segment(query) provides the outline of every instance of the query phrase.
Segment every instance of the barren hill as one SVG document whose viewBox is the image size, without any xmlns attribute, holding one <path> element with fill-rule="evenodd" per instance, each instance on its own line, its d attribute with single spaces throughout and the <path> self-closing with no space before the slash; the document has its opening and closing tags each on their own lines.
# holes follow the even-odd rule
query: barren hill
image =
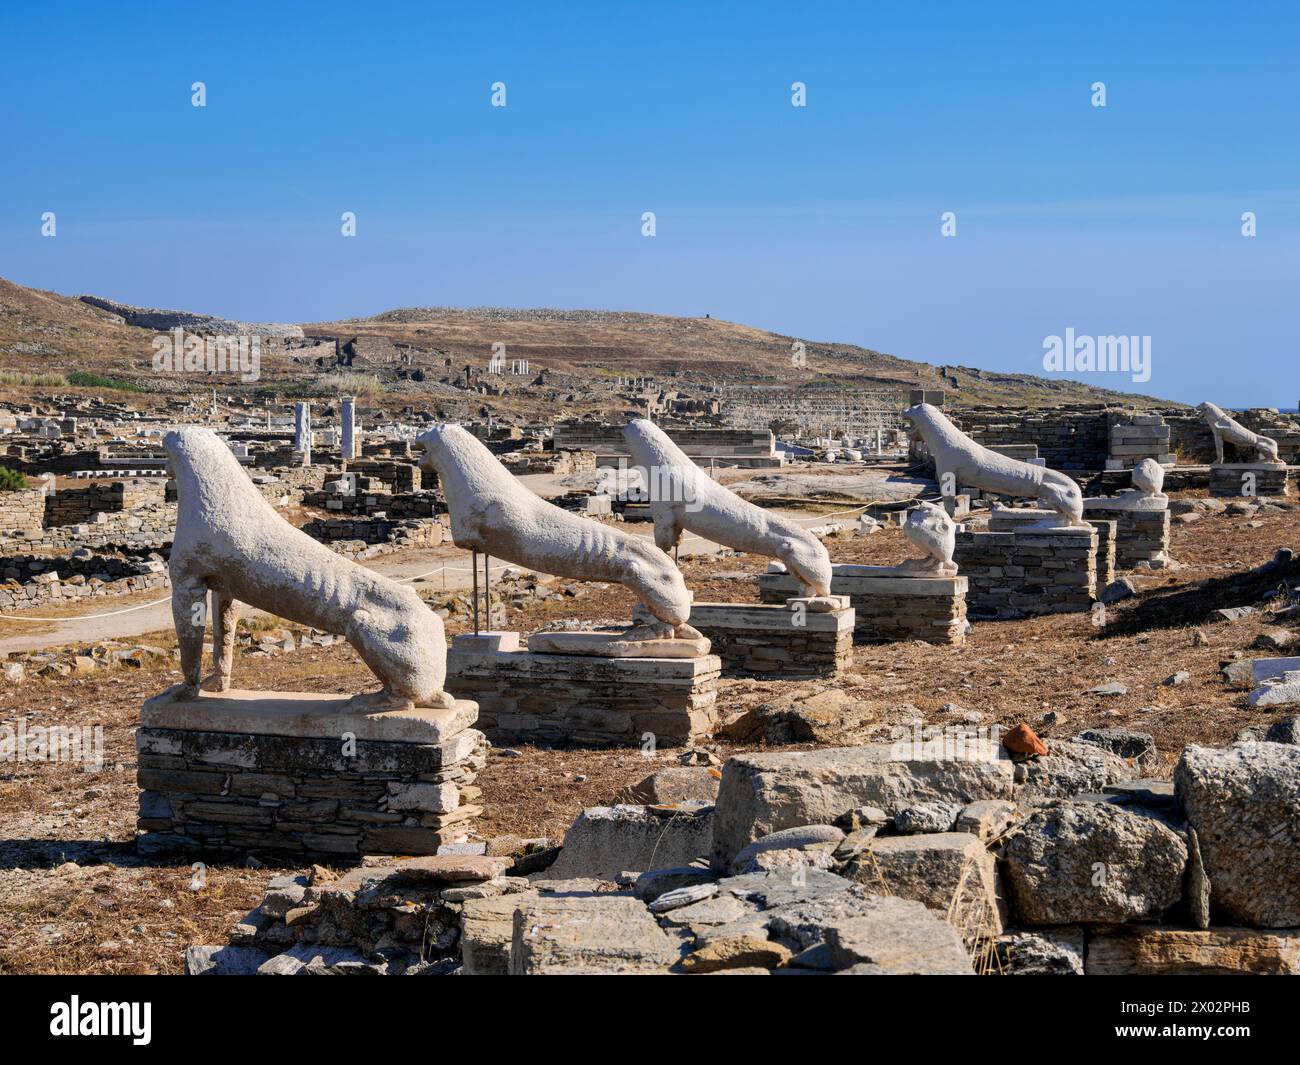
<svg viewBox="0 0 1300 1065">
<path fill-rule="evenodd" d="M 302 326 L 307 336 L 374 335 L 418 348 L 433 348 L 478 364 L 486 361 L 494 343 L 504 343 L 508 359 L 528 359 L 531 365 L 595 379 L 669 375 L 699 383 L 793 387 L 817 385 L 898 393 L 913 387 L 946 388 L 951 403 L 970 405 L 1004 402 L 1015 406 L 1033 407 L 1072 403 L 1109 403 L 1134 406 L 1169 405 L 1149 397 L 1126 394 L 1069 380 L 990 372 L 964 366 L 936 366 L 849 344 L 789 336 L 715 318 L 690 318 L 631 312 L 581 310 L 429 307 L 394 309 L 371 317 Z M 802 370 L 792 364 L 792 344 L 804 343 L 806 360 Z"/>
<path fill-rule="evenodd" d="M 441 307 L 395 309 L 370 317 L 310 324 L 294 327 L 230 323 L 264 336 L 262 380 L 256 385 L 237 385 L 233 378 L 162 377 L 151 372 L 151 343 L 158 329 L 227 321 L 195 312 L 137 308 L 96 297 L 69 297 L 0 280 L 0 371 L 22 374 L 68 374 L 78 370 L 126 381 L 147 391 L 195 391 L 215 384 L 224 389 L 289 389 L 298 393 L 334 390 L 327 373 L 341 369 L 320 358 L 321 348 L 304 349 L 315 341 L 337 341 L 361 352 L 346 370 L 375 377 L 385 393 L 404 403 L 417 402 L 422 393 L 442 396 L 465 364 L 484 369 L 496 343 L 505 345 L 506 360 L 528 359 L 531 374 L 546 370 L 563 389 L 581 393 L 585 386 L 606 393 L 617 378 L 647 376 L 668 387 L 723 385 L 889 392 L 902 397 L 912 387 L 943 388 L 951 405 L 1004 404 L 1010 409 L 1073 404 L 1168 405 L 1146 397 L 1112 391 L 1069 380 L 990 372 L 963 366 L 936 366 L 848 344 L 787 336 L 724 320 L 612 311 Z M 403 353 L 400 360 L 367 357 L 364 352 L 375 346 Z M 802 367 L 791 354 L 796 341 L 804 345 Z M 10 379 L 10 388 L 33 382 Z"/>
</svg>

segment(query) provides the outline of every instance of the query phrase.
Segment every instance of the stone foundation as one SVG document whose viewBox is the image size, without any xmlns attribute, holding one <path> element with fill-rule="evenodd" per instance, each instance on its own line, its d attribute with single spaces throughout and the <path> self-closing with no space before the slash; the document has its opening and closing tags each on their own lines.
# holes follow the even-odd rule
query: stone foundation
<svg viewBox="0 0 1300 1065">
<path fill-rule="evenodd" d="M 481 811 L 473 781 L 487 759 L 484 735 L 471 727 L 478 713 L 472 702 L 459 701 L 454 709 L 368 715 L 345 712 L 346 696 L 297 693 L 230 691 L 176 701 L 167 692 L 144 703 L 137 738 L 140 795 L 137 845 L 143 854 L 180 851 L 220 856 L 271 853 L 302 860 L 357 861 L 364 855 L 434 855 L 439 845 L 466 840 L 472 819 Z"/>
<path fill-rule="evenodd" d="M 447 688 L 457 696 L 478 702 L 480 727 L 493 742 L 569 743 L 598 746 L 641 746 L 646 733 L 652 734 L 658 746 L 682 745 L 711 736 L 717 724 L 716 691 L 722 660 L 714 653 L 696 658 L 610 658 L 497 649 L 517 643 L 518 633 L 455 636 L 449 649 Z"/>
<path fill-rule="evenodd" d="M 1257 497 L 1286 496 L 1290 470 L 1284 465 L 1257 463 L 1210 465 L 1210 495 L 1218 497 L 1247 498 L 1251 496 Z M 1253 475 L 1253 492 L 1247 491 L 1250 486 L 1248 475 Z"/>
<path fill-rule="evenodd" d="M 1118 522 L 1111 513 L 1095 517 L 1084 517 L 1097 531 L 1098 539 L 1096 562 L 1096 580 L 1098 589 L 1103 588 L 1114 580 L 1118 566 Z M 1056 517 L 1056 512 L 1044 509 L 1019 507 L 1013 508 L 996 506 L 992 509 L 988 525 L 989 531 L 999 532 L 1012 531 L 1045 522 Z"/>
<path fill-rule="evenodd" d="M 953 558 L 970 584 L 967 605 L 972 614 L 988 617 L 1014 617 L 1089 610 L 1096 597 L 1098 533 L 1095 528 L 1064 527 L 1051 529 L 1017 529 L 1013 531 L 959 531 Z"/>
<path fill-rule="evenodd" d="M 773 677 L 830 676 L 848 668 L 851 663 L 854 628 L 854 609 L 847 604 L 835 611 L 817 612 L 807 609 L 807 599 L 791 598 L 775 604 L 696 603 L 692 605 L 689 623 L 711 641 L 713 653 L 721 658 L 724 674 L 747 673 Z"/>
<path fill-rule="evenodd" d="M 1116 526 L 1116 569 L 1129 569 L 1141 566 L 1161 568 L 1169 564 L 1170 528 L 1170 515 L 1166 505 L 1162 507 L 1141 507 L 1125 506 L 1122 497 L 1111 499 L 1085 500 L 1085 517 L 1096 525 L 1096 519 L 1113 519 Z M 1104 582 L 1099 573 L 1099 580 L 1104 586 Z"/>
<path fill-rule="evenodd" d="M 838 564 L 833 566 L 832 594 L 848 596 L 854 613 L 854 638 L 856 642 L 889 642 L 915 639 L 937 644 L 964 644 L 967 629 L 966 612 L 967 578 L 963 576 L 950 577 L 921 574 L 896 567 Z M 781 602 L 799 590 L 796 580 L 787 573 L 769 572 L 759 577 L 760 596 L 765 603 Z"/>
</svg>

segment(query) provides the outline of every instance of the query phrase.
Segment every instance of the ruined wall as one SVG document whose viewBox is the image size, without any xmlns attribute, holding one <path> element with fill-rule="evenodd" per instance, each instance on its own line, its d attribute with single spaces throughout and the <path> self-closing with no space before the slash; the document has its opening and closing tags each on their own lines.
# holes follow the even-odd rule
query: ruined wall
<svg viewBox="0 0 1300 1065">
<path fill-rule="evenodd" d="M 1104 468 L 1108 452 L 1108 423 L 1106 410 L 1099 408 L 1069 408 L 1027 411 L 1012 411 L 1000 407 L 963 409 L 948 412 L 958 426 L 980 444 L 993 446 L 1037 444 L 1039 454 L 1050 468 L 1061 470 L 1099 470 Z"/>
<path fill-rule="evenodd" d="M 165 497 L 165 482 L 161 479 L 147 479 L 142 478 L 105 482 L 94 482 L 82 487 L 65 487 L 46 496 L 43 526 L 50 528 L 86 522 L 98 513 L 114 513 L 132 510 L 147 504 L 163 502 Z"/>
<path fill-rule="evenodd" d="M 33 488 L 19 491 L 0 492 L 0 536 L 6 536 L 14 533 L 41 530 L 46 506 L 44 488 Z"/>
</svg>

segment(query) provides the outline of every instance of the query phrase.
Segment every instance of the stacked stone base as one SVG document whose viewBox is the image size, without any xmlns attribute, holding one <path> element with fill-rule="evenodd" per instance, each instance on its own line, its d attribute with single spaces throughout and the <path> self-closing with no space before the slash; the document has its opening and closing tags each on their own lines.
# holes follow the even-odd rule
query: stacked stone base
<svg viewBox="0 0 1300 1065">
<path fill-rule="evenodd" d="M 1167 505 L 1157 508 L 1125 507 L 1121 496 L 1110 499 L 1085 500 L 1085 517 L 1095 524 L 1098 519 L 1112 519 L 1116 525 L 1115 546 L 1115 564 L 1117 569 L 1130 569 L 1138 567 L 1161 568 L 1169 564 L 1170 530 L 1170 517 Z"/>
<path fill-rule="evenodd" d="M 710 640 L 713 653 L 721 659 L 723 674 L 747 673 L 773 677 L 830 676 L 847 669 L 851 663 L 854 628 L 854 609 L 847 605 L 833 611 L 817 612 L 807 609 L 807 599 L 791 598 L 778 604 L 694 603 L 691 609 L 690 624 Z"/>
<path fill-rule="evenodd" d="M 711 736 L 718 723 L 716 696 L 722 661 L 714 653 L 696 658 L 614 658 L 484 649 L 482 638 L 469 635 L 454 638 L 448 656 L 447 688 L 458 697 L 475 700 L 479 709 L 478 725 L 493 742 L 619 746 L 642 746 L 649 734 L 659 746 L 685 745 Z"/>
<path fill-rule="evenodd" d="M 1119 526 L 1114 514 L 1100 514 L 1096 516 L 1087 516 L 1085 507 L 1085 520 L 1097 530 L 1096 579 L 1097 588 L 1103 588 L 1114 580 L 1118 566 L 1119 548 L 1118 544 Z M 991 512 L 988 527 L 989 531 L 1000 532 L 1013 531 L 1035 525 L 1045 525 L 1059 518 L 1057 512 L 1036 508 L 994 506 Z"/>
<path fill-rule="evenodd" d="M 848 597 L 854 613 L 854 640 L 859 643 L 919 640 L 936 644 L 963 644 L 968 629 L 966 600 L 968 583 L 964 576 L 947 577 L 930 575 L 896 567 L 838 564 L 833 567 L 831 593 Z M 795 579 L 785 572 L 770 572 L 759 576 L 760 597 L 765 603 L 782 602 L 799 588 Z"/>
<path fill-rule="evenodd" d="M 1286 495 L 1289 481 L 1289 467 L 1280 464 L 1244 463 L 1240 464 L 1215 464 L 1210 466 L 1210 492 L 1212 496 L 1225 498 L 1281 497 Z"/>
<path fill-rule="evenodd" d="M 140 851 L 149 854 L 181 851 L 214 856 L 273 854 L 297 860 L 350 861 L 369 855 L 428 855 L 442 844 L 465 841 L 479 808 L 474 778 L 485 763 L 487 743 L 482 733 L 469 727 L 477 715 L 473 703 L 461 702 L 452 710 L 421 710 L 377 716 L 344 713 L 345 697 L 293 693 L 230 692 L 177 701 L 160 696 L 146 703 L 137 735 Z"/>
<path fill-rule="evenodd" d="M 1094 527 L 1064 527 L 1052 529 L 1016 529 L 1012 531 L 964 531 L 957 533 L 954 559 L 969 582 L 967 605 L 972 615 L 1007 618 L 1089 610 L 1097 595 L 1097 566 L 1098 532 Z"/>
</svg>

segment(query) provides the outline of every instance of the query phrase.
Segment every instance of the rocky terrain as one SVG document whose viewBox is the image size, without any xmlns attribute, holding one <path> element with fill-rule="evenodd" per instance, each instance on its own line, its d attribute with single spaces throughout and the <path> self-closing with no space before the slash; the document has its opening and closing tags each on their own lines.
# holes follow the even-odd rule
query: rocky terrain
<svg viewBox="0 0 1300 1065">
<path fill-rule="evenodd" d="M 445 394 L 433 382 L 457 374 L 463 365 L 486 366 L 495 344 L 504 344 L 508 359 L 529 359 L 531 375 L 547 370 L 566 390 L 579 392 L 570 414 L 618 409 L 608 393 L 619 378 L 646 376 L 674 387 L 728 384 L 826 389 L 878 391 L 903 396 L 913 387 L 947 389 L 954 405 L 1004 404 L 1021 408 L 1068 403 L 1121 403 L 1142 408 L 1154 401 L 1068 380 L 989 372 L 969 367 L 933 365 L 830 340 L 782 336 L 750 326 L 718 320 L 595 310 L 407 308 L 367 317 L 288 326 L 237 322 L 205 313 L 133 307 L 101 296 L 72 297 L 31 289 L 0 278 L 0 355 L 9 374 L 63 376 L 87 372 L 146 391 L 172 392 L 202 389 L 207 382 L 151 372 L 152 342 L 159 332 L 179 327 L 195 332 L 253 333 L 263 337 L 262 376 L 256 384 L 240 384 L 235 376 L 211 382 L 236 393 L 266 389 L 335 391 L 325 376 L 340 369 L 332 353 L 322 366 L 316 343 L 358 344 L 360 355 L 344 354 L 348 373 L 369 376 L 407 403 Z M 553 408 L 519 394 L 499 402 L 536 415 Z M 797 340 L 806 344 L 806 366 L 792 367 L 790 346 Z"/>
</svg>

